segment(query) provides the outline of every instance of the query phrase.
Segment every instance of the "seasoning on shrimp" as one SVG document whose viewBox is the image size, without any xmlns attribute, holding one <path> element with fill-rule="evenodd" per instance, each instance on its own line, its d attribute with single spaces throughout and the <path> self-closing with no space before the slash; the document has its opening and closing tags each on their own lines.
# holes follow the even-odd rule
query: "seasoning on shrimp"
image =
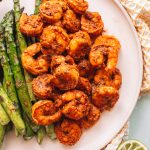
<svg viewBox="0 0 150 150">
<path fill-rule="evenodd" d="M 49 26 L 44 29 L 42 34 L 40 38 L 41 45 L 45 48 L 50 49 L 48 50 L 56 54 L 59 54 L 63 53 L 68 45 L 69 41 L 69 39 L 68 35 L 65 31 L 65 30 L 60 27 L 54 26 Z"/>
<path fill-rule="evenodd" d="M 64 119 L 63 121 L 56 124 L 55 127 L 55 132 L 58 139 L 61 143 L 67 145 L 71 146 L 75 144 L 79 141 L 80 137 L 81 137 L 82 131 L 80 127 L 76 122 L 72 120 Z"/>
<path fill-rule="evenodd" d="M 41 34 L 43 30 L 43 23 L 40 16 L 38 15 L 34 15 L 28 16 L 28 15 L 23 13 L 20 19 L 19 26 L 20 24 L 19 28 L 20 26 L 20 31 L 24 34 L 28 36 L 37 36 Z"/>
<path fill-rule="evenodd" d="M 76 32 L 79 31 L 80 27 L 80 21 L 77 17 L 75 13 L 71 10 L 67 10 L 64 15 L 63 18 L 63 23 L 64 27 L 68 30 L 67 31 L 74 33 L 72 32 Z"/>
<path fill-rule="evenodd" d="M 77 90 L 72 90 L 67 92 L 62 95 L 62 101 L 65 105 L 63 106 L 62 113 L 67 117 L 71 119 L 78 120 L 82 118 L 88 114 L 89 108 L 89 102 L 88 97 L 84 92 Z"/>
<path fill-rule="evenodd" d="M 81 29 L 86 32 L 92 35 L 100 35 L 98 34 L 102 33 L 104 25 L 100 15 L 98 12 L 86 12 L 83 16 L 82 14 L 81 21 Z"/>
<path fill-rule="evenodd" d="M 88 2 L 84 0 L 67 0 L 69 7 L 77 13 L 82 14 L 84 14 L 88 8 Z"/>
<path fill-rule="evenodd" d="M 57 111 L 52 101 L 48 100 L 41 100 L 43 101 L 39 101 L 35 103 L 32 107 L 32 117 L 34 122 L 39 125 L 43 125 L 44 126 L 49 125 L 55 122 L 59 121 L 60 117 L 61 119 L 62 114 L 60 110 Z"/>
<path fill-rule="evenodd" d="M 114 106 L 118 100 L 119 98 L 119 93 L 117 89 L 113 87 L 109 86 L 104 86 L 98 85 L 95 87 L 93 87 L 92 96 L 92 101 L 95 106 L 99 108 L 100 108 L 101 111 L 108 110 L 109 110 L 114 107 Z"/>
<path fill-rule="evenodd" d="M 33 44 L 25 49 L 25 50 L 22 54 L 21 58 L 23 67 L 28 71 L 33 74 L 36 75 L 48 72 L 49 66 L 49 62 L 47 58 L 48 57 L 46 57 L 43 55 L 38 56 L 37 59 L 33 59 L 35 58 L 33 57 L 41 51 L 41 45 L 40 43 L 36 43 L 34 44 Z"/>
</svg>

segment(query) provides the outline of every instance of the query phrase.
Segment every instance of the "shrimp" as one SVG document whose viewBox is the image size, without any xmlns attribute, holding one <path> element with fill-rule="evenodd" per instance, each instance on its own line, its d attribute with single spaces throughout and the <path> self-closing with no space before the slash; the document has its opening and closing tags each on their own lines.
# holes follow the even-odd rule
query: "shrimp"
<svg viewBox="0 0 150 150">
<path fill-rule="evenodd" d="M 84 92 L 77 90 L 72 90 L 67 92 L 62 95 L 62 101 L 65 105 L 63 106 L 62 113 L 67 117 L 71 119 L 78 120 L 82 118 L 88 114 L 89 108 L 89 102 L 88 97 Z"/>
<path fill-rule="evenodd" d="M 118 57 L 120 48 L 121 47 L 119 42 L 116 38 L 112 36 L 108 36 L 104 35 L 105 36 L 99 36 L 96 40 L 94 44 L 91 49 L 89 57 L 91 65 L 95 67 L 100 67 L 104 65 L 106 65 L 106 70 L 113 70 L 116 66 L 118 61 Z"/>
<path fill-rule="evenodd" d="M 83 58 L 87 55 L 88 55 L 88 54 L 90 50 L 91 40 L 89 35 L 88 34 L 88 33 L 81 31 L 77 32 L 74 35 L 72 40 L 70 41 L 68 50 L 68 54 L 74 58 L 75 60 L 79 60 Z"/>
<path fill-rule="evenodd" d="M 88 8 L 88 2 L 84 0 L 67 0 L 69 7 L 77 13 L 82 14 L 86 13 L 85 12 Z"/>
<path fill-rule="evenodd" d="M 119 89 L 122 83 L 122 77 L 120 72 L 119 69 L 116 68 L 112 71 L 106 71 L 105 69 L 101 69 L 96 72 L 94 79 L 94 83 L 97 84 L 109 86 L 116 87 L 114 88 Z"/>
<path fill-rule="evenodd" d="M 64 15 L 63 19 L 63 23 L 64 27 L 68 30 L 67 31 L 74 33 L 72 32 L 76 32 L 79 31 L 80 27 L 80 21 L 77 17 L 75 13 L 71 10 L 67 10 Z"/>
<path fill-rule="evenodd" d="M 103 86 L 97 85 L 99 86 L 94 87 L 92 93 L 92 101 L 95 106 L 100 108 L 101 111 L 108 110 L 109 110 L 114 107 L 114 106 L 118 100 L 119 98 L 119 93 L 117 89 L 113 87 L 109 86 Z"/>
<path fill-rule="evenodd" d="M 99 109 L 92 104 L 90 104 L 90 109 L 87 116 L 86 116 L 82 119 L 80 121 L 81 127 L 85 128 L 86 129 L 90 128 L 91 127 L 96 124 L 96 122 L 100 119 L 101 113 Z"/>
<path fill-rule="evenodd" d="M 62 114 L 60 110 L 57 111 L 52 101 L 46 100 L 42 100 L 37 102 L 32 106 L 32 117 L 34 122 L 39 125 L 43 125 L 44 126 L 49 125 L 55 122 L 59 121 L 60 117 L 61 119 Z"/>
<path fill-rule="evenodd" d="M 69 90 L 73 89 L 77 86 L 79 78 L 79 74 L 78 70 L 75 65 L 70 65 L 65 63 L 61 65 L 60 65 L 56 68 L 54 73 L 52 74 L 56 77 L 53 81 L 53 82 L 57 88 L 59 88 L 61 90 Z"/>
<path fill-rule="evenodd" d="M 77 90 L 81 90 L 82 91 L 88 95 L 90 95 L 92 91 L 92 86 L 88 79 L 81 77 L 80 76 L 79 81 L 76 88 Z"/>
<path fill-rule="evenodd" d="M 81 128 L 80 127 L 76 122 L 72 120 L 65 119 L 61 122 L 56 124 L 55 127 L 55 132 L 58 139 L 61 143 L 67 145 L 71 146 L 78 142 L 81 136 L 82 132 Z"/>
<path fill-rule="evenodd" d="M 67 46 L 68 46 L 69 40 L 68 34 L 60 27 L 56 26 L 49 26 L 44 29 L 42 34 L 40 38 L 41 45 L 45 48 L 52 52 L 56 54 L 60 54 L 64 52 Z M 46 54 L 48 54 L 47 52 Z"/>
<path fill-rule="evenodd" d="M 81 60 L 78 64 L 77 67 L 79 71 L 80 76 L 83 77 L 88 77 L 90 73 L 91 69 L 91 65 L 89 61 L 85 59 Z"/>
<path fill-rule="evenodd" d="M 54 77 L 53 75 L 49 74 L 42 74 L 44 75 L 39 75 L 39 76 L 33 79 L 32 84 L 33 93 L 39 98 L 44 99 L 54 98 L 55 94 L 56 95 L 54 91 L 54 87 L 52 81 Z"/>
<path fill-rule="evenodd" d="M 29 16 L 26 14 L 24 12 L 20 18 L 20 22 L 19 20 L 20 27 L 19 25 L 20 29 L 20 31 L 24 34 L 28 36 L 37 36 L 41 34 L 43 30 L 43 23 L 40 16 L 38 15 L 33 15 Z"/>
<path fill-rule="evenodd" d="M 52 73 L 55 72 L 56 68 L 60 65 L 65 63 L 70 65 L 74 65 L 75 63 L 73 59 L 73 58 L 68 55 L 66 57 L 61 55 L 56 55 L 52 57 L 51 64 L 51 71 Z"/>
<path fill-rule="evenodd" d="M 42 3 L 39 8 L 40 14 L 43 20 L 48 23 L 52 23 L 56 22 L 62 18 L 63 14 L 63 9 L 66 9 L 64 8 L 68 6 L 64 6 L 65 4 L 63 2 L 59 1 L 46 1 Z"/>
<path fill-rule="evenodd" d="M 32 58 L 41 51 L 41 45 L 40 43 L 36 43 L 34 44 L 33 44 L 25 49 L 25 50 L 22 54 L 21 58 L 23 67 L 28 71 L 33 74 L 36 75 L 48 72 L 49 66 L 49 62 L 44 55 L 39 56 L 37 59 Z"/>
<path fill-rule="evenodd" d="M 81 29 L 86 32 L 92 35 L 100 35 L 98 34 L 102 33 L 104 26 L 104 24 L 99 13 L 97 12 L 86 12 L 83 16 L 82 14 L 81 21 Z"/>
</svg>

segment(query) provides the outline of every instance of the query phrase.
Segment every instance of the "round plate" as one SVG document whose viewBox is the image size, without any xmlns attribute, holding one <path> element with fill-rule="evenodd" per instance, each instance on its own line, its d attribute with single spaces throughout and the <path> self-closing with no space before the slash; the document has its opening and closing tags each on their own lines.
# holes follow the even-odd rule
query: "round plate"
<svg viewBox="0 0 150 150">
<path fill-rule="evenodd" d="M 113 109 L 109 112 L 104 112 L 101 118 L 97 124 L 92 128 L 84 132 L 79 142 L 75 146 L 69 147 L 65 146 L 61 144 L 57 141 L 52 141 L 48 139 L 44 140 L 43 145 L 38 145 L 36 141 L 33 139 L 29 141 L 24 141 L 21 137 L 17 138 L 14 135 L 14 133 L 11 133 L 6 137 L 4 145 L 3 150 L 17 150 L 15 149 L 24 150 L 30 149 L 35 150 L 50 150 L 48 149 L 55 150 L 97 150 L 102 148 L 111 141 L 124 125 L 128 119 L 135 105 L 139 95 L 142 78 L 142 56 L 139 43 L 136 32 L 127 14 L 123 8 L 118 1 L 108 0 L 88 0 L 89 4 L 89 11 L 95 11 L 99 12 L 102 16 L 103 20 L 105 24 L 105 33 L 114 35 L 120 40 L 122 47 L 120 53 L 118 66 L 121 71 L 123 79 L 123 83 L 120 92 L 120 98 L 118 102 Z M 12 0 L 4 0 L 0 4 L 0 18 L 2 18 L 5 12 L 11 9 L 13 4 L 12 5 Z M 21 0 L 22 6 L 25 6 L 25 12 L 32 13 L 34 6 L 34 0 Z"/>
</svg>

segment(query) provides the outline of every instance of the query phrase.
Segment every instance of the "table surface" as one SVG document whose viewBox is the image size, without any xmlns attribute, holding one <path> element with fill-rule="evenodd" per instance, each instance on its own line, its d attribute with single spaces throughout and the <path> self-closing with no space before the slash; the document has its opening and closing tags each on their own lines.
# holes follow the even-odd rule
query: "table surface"
<svg viewBox="0 0 150 150">
<path fill-rule="evenodd" d="M 130 139 L 136 139 L 142 142 L 150 149 L 150 94 L 145 96 L 144 96 L 139 99 L 133 113 L 132 114 L 130 120 L 129 138 Z"/>
</svg>

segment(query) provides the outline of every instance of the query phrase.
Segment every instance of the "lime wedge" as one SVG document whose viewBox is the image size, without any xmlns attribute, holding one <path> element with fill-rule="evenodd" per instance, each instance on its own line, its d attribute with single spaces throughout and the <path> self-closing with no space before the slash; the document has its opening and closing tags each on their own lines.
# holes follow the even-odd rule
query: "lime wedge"
<svg viewBox="0 0 150 150">
<path fill-rule="evenodd" d="M 121 143 L 117 149 L 118 150 L 148 150 L 148 149 L 145 145 L 140 142 L 136 140 L 128 140 L 130 141 L 126 141 L 122 143 Z"/>
</svg>

